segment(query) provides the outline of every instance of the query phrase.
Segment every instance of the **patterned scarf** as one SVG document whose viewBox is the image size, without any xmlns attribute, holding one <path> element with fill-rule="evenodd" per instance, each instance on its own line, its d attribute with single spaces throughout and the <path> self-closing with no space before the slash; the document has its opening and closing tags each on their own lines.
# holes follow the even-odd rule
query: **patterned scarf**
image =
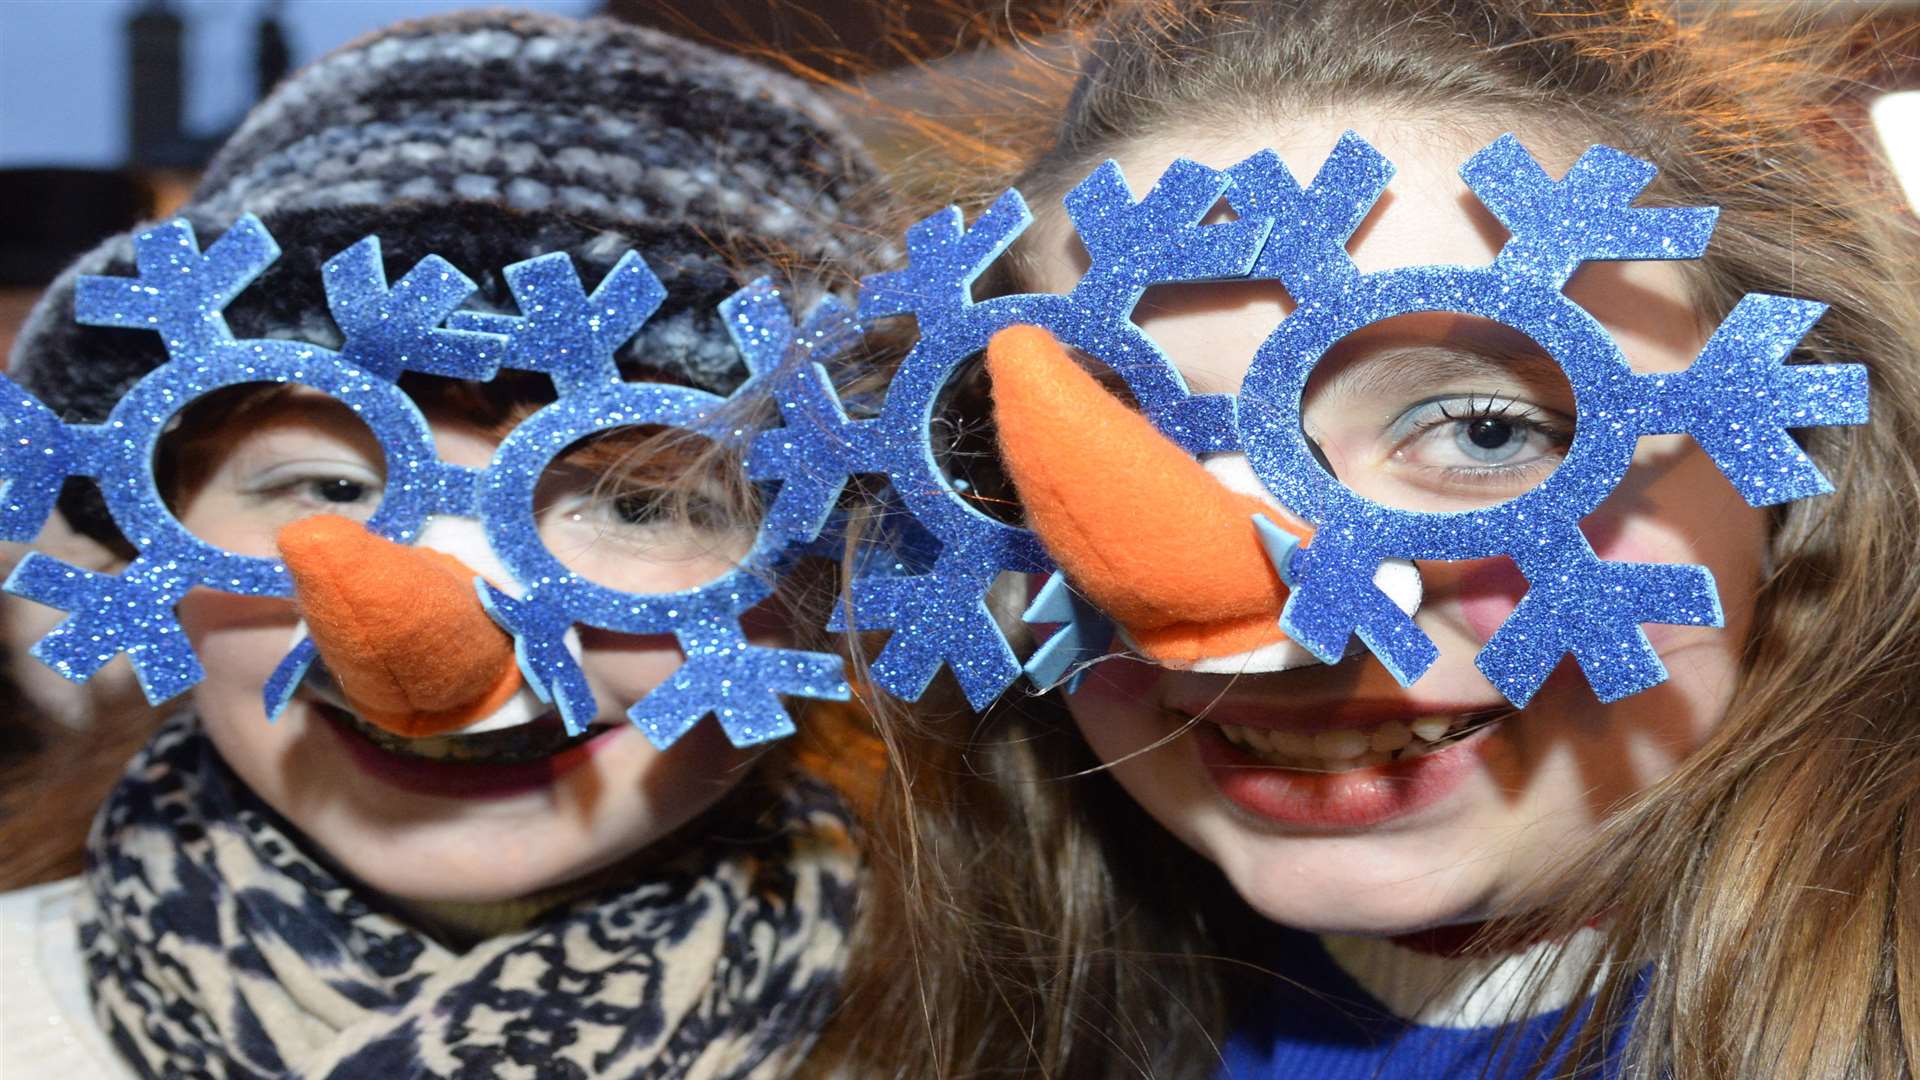
<svg viewBox="0 0 1920 1080">
<path fill-rule="evenodd" d="M 149 1077 L 304 1077 L 759 1078 L 785 1075 L 805 1052 L 833 1007 L 844 965 L 859 876 L 845 809 L 831 790 L 812 782 L 792 782 L 778 797 L 779 822 L 721 821 L 714 834 L 757 841 L 698 844 L 646 876 L 566 905 L 521 932 L 489 939 L 460 954 L 391 916 L 301 849 L 297 835 L 226 768 L 190 713 L 170 720 L 132 765 L 105 805 L 90 837 L 80 934 L 99 1018 L 123 1056 Z"/>
</svg>

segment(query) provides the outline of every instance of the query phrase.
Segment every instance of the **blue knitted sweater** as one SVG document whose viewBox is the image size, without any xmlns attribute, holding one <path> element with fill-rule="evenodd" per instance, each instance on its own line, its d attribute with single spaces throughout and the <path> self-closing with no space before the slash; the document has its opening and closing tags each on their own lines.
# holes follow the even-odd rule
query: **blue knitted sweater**
<svg viewBox="0 0 1920 1080">
<path fill-rule="evenodd" d="M 1389 942 L 1342 938 L 1321 939 L 1288 931 L 1281 945 L 1280 978 L 1247 1002 L 1225 1046 L 1218 1080 L 1305 1078 L 1312 1080 L 1456 1080 L 1483 1077 L 1500 1080 L 1523 1077 L 1548 1046 L 1565 1007 L 1588 1008 L 1565 1000 L 1572 994 L 1555 991 L 1546 996 L 1550 1011 L 1517 1021 L 1508 1020 L 1517 990 L 1531 970 L 1561 946 L 1542 946 L 1519 956 L 1491 959 L 1454 959 L 1427 955 Z M 1589 1062 L 1577 1075 L 1602 1080 L 1620 1078 L 1625 1024 L 1620 1024 L 1602 1060 Z M 1551 1049 L 1550 1077 L 1567 1068 L 1571 1038 Z"/>
</svg>

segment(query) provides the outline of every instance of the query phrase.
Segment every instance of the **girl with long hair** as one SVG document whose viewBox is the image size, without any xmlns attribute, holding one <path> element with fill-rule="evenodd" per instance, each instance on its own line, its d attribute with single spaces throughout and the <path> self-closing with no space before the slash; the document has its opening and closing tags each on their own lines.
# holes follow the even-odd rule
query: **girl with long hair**
<svg viewBox="0 0 1920 1080">
<path fill-rule="evenodd" d="M 750 364 L 722 302 L 762 275 L 781 274 L 795 315 L 852 274 L 866 158 L 825 100 L 792 78 L 668 35 L 608 22 L 482 11 L 400 24 L 338 50 L 279 86 L 224 145 L 179 218 L 105 241 L 50 288 L 16 344 L 7 375 L 61 422 L 111 429 L 171 371 L 266 371 L 271 380 L 169 397 L 153 414 L 153 479 L 130 465 L 62 493 L 61 521 L 110 553 L 89 569 L 31 555 L 10 581 L 73 614 L 39 651 L 84 673 L 87 633 L 133 651 L 148 689 L 194 682 L 129 765 L 50 750 L 9 763 L 0 874 L 14 889 L 65 869 L 81 845 L 68 806 L 92 794 L 82 874 L 0 897 L 10 975 L 0 1054 L 8 1076 L 779 1076 L 792 1069 L 834 1007 L 860 870 L 839 778 L 859 779 L 822 737 L 827 701 L 774 747 L 693 710 L 685 731 L 643 732 L 626 711 L 687 670 L 676 636 L 604 619 L 556 628 L 545 688 L 488 611 L 526 611 L 536 584 L 480 533 L 473 510 L 485 485 L 524 483 L 513 517 L 548 576 L 634 604 L 733 580 L 756 543 L 760 506 L 719 423 L 755 424 Z M 26 585 L 191 561 L 176 533 L 291 579 L 293 598 L 194 587 L 166 611 L 120 617 Z M 837 670 L 830 652 L 797 650 L 805 600 L 785 592 L 734 616 L 739 651 Z M 557 398 L 595 401 L 592 430 L 546 427 L 548 460 L 508 473 L 493 458 L 523 425 L 563 417 Z M 452 497 L 398 544 L 381 513 L 437 488 Z M 265 690 L 300 640 L 318 653 L 270 720 Z M 164 499 L 137 529 L 125 513 L 129 490 Z M 395 450 L 395 432 L 428 442 L 424 458 Z M 763 671 L 754 708 L 781 708 Z M 101 806 L 98 765 L 119 772 Z M 121 318 L 122 305 L 170 305 Z"/>
<path fill-rule="evenodd" d="M 1829 304 L 1791 353 L 1793 363 L 1865 365 L 1872 422 L 1795 432 L 1834 491 L 1764 510 L 1747 504 L 1704 449 L 1682 434 L 1641 438 L 1621 484 L 1580 526 L 1601 559 L 1706 566 L 1717 584 L 1721 625 L 1646 626 L 1666 681 L 1629 696 L 1599 693 L 1569 658 L 1515 707 L 1473 661 L 1530 587 L 1506 558 L 1418 562 L 1419 595 L 1398 595 L 1439 656 L 1406 687 L 1364 649 L 1336 663 L 1252 663 L 1270 638 L 1197 622 L 1209 589 L 1285 595 L 1263 560 L 1240 497 L 1289 516 L 1229 455 L 1208 456 L 1200 481 L 1091 421 L 1108 357 L 1089 355 L 1022 382 L 1046 344 L 976 369 L 957 431 L 998 424 L 998 440 L 961 441 L 947 470 L 985 498 L 1014 494 L 1072 585 L 1119 622 L 1123 647 L 1056 692 L 1009 695 L 981 716 L 936 694 L 882 715 L 897 774 L 881 795 L 871 932 L 907 942 L 911 959 L 864 962 L 823 1068 L 902 1077 L 1665 1075 L 1680 1077 L 1898 1077 L 1920 1063 L 1920 599 L 1912 539 L 1920 530 L 1920 307 L 1913 224 L 1855 122 L 1857 43 L 1843 31 L 1722 9 L 1676 13 L 1648 3 L 1508 0 L 1142 0 L 1066 21 L 1078 62 L 1036 47 L 1030 61 L 1069 78 L 1032 94 L 968 142 L 969 208 L 1018 186 L 1036 219 L 976 287 L 975 296 L 1070 290 L 1089 263 L 1060 199 L 1107 158 L 1117 161 L 1137 196 L 1181 156 L 1223 170 L 1271 148 L 1303 187 L 1357 135 L 1398 170 L 1344 245 L 1359 273 L 1491 263 L 1511 234 L 1459 177 L 1463 164 L 1510 132 L 1556 181 L 1598 143 L 1658 168 L 1636 207 L 1719 207 L 1710 245 L 1693 261 L 1588 262 L 1566 287 L 1643 376 L 1686 370 L 1743 296 L 1760 292 Z M 1444 304 L 1359 329 L 1329 349 L 1301 394 L 1300 425 L 1325 470 L 1356 495 L 1404 511 L 1463 512 L 1519 498 L 1554 474 L 1589 416 L 1539 341 Z M 1297 300 L 1272 276 L 1152 289 L 1132 314 L 1197 393 L 1232 393 Z M 1241 533 L 1200 522 L 1222 504 Z M 1521 174 L 1479 173 L 1480 193 Z"/>
</svg>

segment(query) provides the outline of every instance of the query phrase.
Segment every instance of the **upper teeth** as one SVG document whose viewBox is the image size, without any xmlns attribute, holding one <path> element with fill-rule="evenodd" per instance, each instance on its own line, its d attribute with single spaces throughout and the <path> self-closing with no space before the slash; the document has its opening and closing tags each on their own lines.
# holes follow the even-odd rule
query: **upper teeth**
<svg viewBox="0 0 1920 1080">
<path fill-rule="evenodd" d="M 1475 716 L 1429 716 L 1406 721 L 1389 721 L 1370 728 L 1355 728 L 1309 733 L 1218 723 L 1221 734 L 1230 742 L 1269 764 L 1322 771 L 1342 771 L 1421 756 L 1436 749 L 1439 743 L 1476 721 Z"/>
<path fill-rule="evenodd" d="M 468 735 L 502 730 L 527 723 L 552 711 L 552 707 L 539 699 L 529 686 L 523 686 L 517 693 L 493 713 L 451 734 Z"/>
</svg>

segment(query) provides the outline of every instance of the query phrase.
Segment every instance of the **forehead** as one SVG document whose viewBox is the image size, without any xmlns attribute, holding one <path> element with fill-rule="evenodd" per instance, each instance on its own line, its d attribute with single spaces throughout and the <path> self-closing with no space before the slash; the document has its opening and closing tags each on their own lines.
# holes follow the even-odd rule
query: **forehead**
<svg viewBox="0 0 1920 1080">
<path fill-rule="evenodd" d="M 1240 130 L 1219 135 L 1186 149 L 1173 135 L 1142 139 L 1123 148 L 1116 156 L 1135 188 L 1145 188 L 1176 158 L 1189 157 L 1216 168 L 1226 168 L 1263 149 L 1275 150 L 1300 183 L 1310 183 L 1345 130 L 1354 130 L 1389 158 L 1396 168 L 1391 184 L 1347 246 L 1363 274 L 1412 265 L 1487 263 L 1506 238 L 1501 224 L 1477 202 L 1458 173 L 1461 163 L 1503 131 L 1499 126 L 1466 129 L 1454 124 L 1390 121 L 1358 115 L 1301 120 L 1283 125 L 1251 124 Z M 1528 144 L 1549 170 L 1559 173 L 1578 154 L 1566 155 L 1564 161 L 1549 148 Z"/>
<path fill-rule="evenodd" d="M 1463 124 L 1454 119 L 1389 118 L 1357 113 L 1270 124 L 1250 121 L 1244 129 L 1203 135 L 1155 135 L 1117 147 L 1113 154 L 1137 195 L 1145 192 L 1176 157 L 1223 169 L 1264 149 L 1274 149 L 1300 183 L 1310 182 L 1345 130 L 1356 131 L 1395 164 L 1392 183 L 1347 246 L 1362 273 L 1425 265 L 1485 265 L 1497 255 L 1507 236 L 1505 228 L 1473 195 L 1459 175 L 1461 164 L 1507 128 L 1495 123 Z M 1567 294 L 1607 326 L 1635 366 L 1643 370 L 1672 370 L 1691 360 L 1688 348 L 1704 341 L 1706 327 L 1693 302 L 1685 264 L 1660 262 L 1586 263 L 1567 286 Z M 1246 360 L 1293 305 L 1276 283 L 1167 285 L 1148 292 L 1137 314 L 1182 368 L 1215 369 L 1222 347 Z M 1042 292 L 1071 290 L 1085 264 L 1085 256 L 1056 203 L 1036 209 L 1041 218 L 1030 250 L 1029 284 Z M 1549 173 L 1559 177 L 1588 145 L 1534 125 L 1516 124 L 1513 130 Z M 1192 353 L 1182 341 L 1198 333 L 1208 338 L 1207 353 Z"/>
</svg>

